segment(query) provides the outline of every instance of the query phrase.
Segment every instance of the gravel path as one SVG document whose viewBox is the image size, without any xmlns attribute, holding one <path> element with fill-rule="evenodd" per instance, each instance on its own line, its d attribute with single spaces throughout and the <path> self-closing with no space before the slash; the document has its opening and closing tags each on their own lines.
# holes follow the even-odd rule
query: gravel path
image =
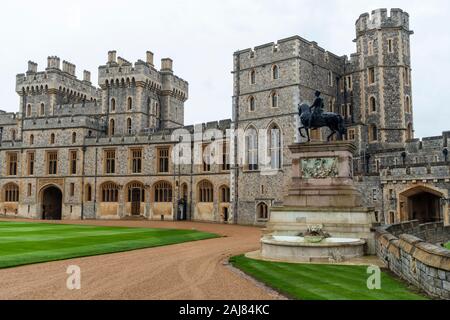
<svg viewBox="0 0 450 320">
<path fill-rule="evenodd" d="M 221 238 L 175 245 L 93 257 L 80 258 L 0 270 L 0 299 L 148 299 L 153 300 L 164 299 L 213 300 L 217 299 L 234 300 L 257 300 L 278 299 L 282 297 L 227 267 L 226 262 L 229 257 L 258 249 L 261 232 L 259 228 L 230 225 L 207 224 L 188 222 L 111 221 L 65 221 L 62 223 L 84 224 L 110 226 L 191 229 L 215 233 L 225 236 Z M 66 286 L 67 275 L 66 270 L 69 265 L 78 265 L 81 269 L 81 290 L 68 290 Z"/>
</svg>

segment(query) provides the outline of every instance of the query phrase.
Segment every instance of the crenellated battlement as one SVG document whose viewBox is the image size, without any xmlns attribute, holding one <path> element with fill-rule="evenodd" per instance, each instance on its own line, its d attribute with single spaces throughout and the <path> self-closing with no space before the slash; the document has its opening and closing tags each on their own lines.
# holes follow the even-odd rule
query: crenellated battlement
<svg viewBox="0 0 450 320">
<path fill-rule="evenodd" d="M 256 65 L 262 65 L 274 62 L 275 61 L 301 57 L 308 60 L 314 61 L 314 63 L 335 65 L 340 63 L 343 61 L 344 57 L 339 56 L 319 46 L 317 42 L 307 40 L 299 36 L 294 36 L 282 39 L 281 39 L 276 42 L 272 42 L 238 51 L 234 53 L 235 57 L 239 57 L 240 67 L 241 70 L 253 67 Z"/>
<path fill-rule="evenodd" d="M 154 55 L 151 51 L 147 51 L 145 61 L 139 60 L 133 64 L 124 58 L 120 57 L 116 58 L 118 52 L 114 51 L 108 51 L 108 60 L 106 64 L 99 67 L 99 84 L 102 89 L 112 86 L 122 86 L 131 83 L 159 90 L 164 90 L 163 80 L 163 76 L 167 75 L 171 76 L 171 80 L 166 85 L 167 89 L 173 91 L 183 99 L 187 99 L 189 83 L 178 76 L 173 75 L 173 60 L 169 58 L 165 58 L 161 59 L 161 68 L 159 72 L 154 66 Z"/>
<path fill-rule="evenodd" d="M 98 89 L 93 86 L 90 81 L 90 72 L 85 70 L 83 76 L 82 80 L 78 79 L 76 75 L 76 65 L 64 60 L 61 67 L 61 61 L 59 57 L 53 56 L 47 57 L 47 68 L 43 71 L 39 71 L 37 62 L 28 61 L 28 68 L 26 74 L 18 74 L 16 77 L 16 92 L 20 95 L 28 95 L 55 93 L 63 91 L 87 100 L 96 100 L 100 98 L 100 93 Z"/>
<path fill-rule="evenodd" d="M 383 28 L 402 28 L 409 31 L 409 14 L 400 9 L 396 8 L 391 9 L 389 13 L 387 9 L 383 8 L 381 9 L 373 10 L 371 14 L 365 13 L 360 16 L 356 22 L 356 31 L 357 35 L 361 33 L 365 32 L 369 30 Z"/>
</svg>

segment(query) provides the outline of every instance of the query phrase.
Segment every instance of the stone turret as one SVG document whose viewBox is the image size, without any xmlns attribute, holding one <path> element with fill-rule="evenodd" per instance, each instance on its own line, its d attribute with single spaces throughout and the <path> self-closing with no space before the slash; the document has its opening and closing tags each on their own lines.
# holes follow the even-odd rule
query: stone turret
<svg viewBox="0 0 450 320">
<path fill-rule="evenodd" d="M 413 139 L 413 124 L 410 42 L 410 37 L 413 33 L 409 28 L 409 14 L 399 9 L 378 9 L 368 13 L 362 14 L 356 22 L 356 35 L 357 55 L 351 57 L 352 69 L 357 71 L 352 74 L 355 84 L 363 90 L 354 92 L 354 98 L 360 106 L 358 122 L 364 123 L 364 127 L 360 127 L 358 139 L 368 146 L 369 152 L 385 148 L 391 148 L 402 147 L 406 141 Z"/>
</svg>

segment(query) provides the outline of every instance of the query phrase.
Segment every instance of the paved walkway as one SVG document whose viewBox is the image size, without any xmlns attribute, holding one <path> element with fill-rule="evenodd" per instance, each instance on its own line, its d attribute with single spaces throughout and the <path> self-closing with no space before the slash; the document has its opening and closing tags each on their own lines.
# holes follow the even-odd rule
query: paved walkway
<svg viewBox="0 0 450 320">
<path fill-rule="evenodd" d="M 206 224 L 189 222 L 110 221 L 91 221 L 85 222 L 63 221 L 68 223 L 115 226 L 188 229 L 194 228 L 201 231 L 216 233 L 226 237 L 221 238 L 128 252 L 60 261 L 0 270 L 0 299 L 181 299 L 212 300 L 217 299 L 233 300 L 276 299 L 281 297 L 233 271 L 223 264 L 229 257 L 258 249 L 261 230 L 257 228 L 231 225 Z M 67 268 L 71 265 L 79 265 L 82 273 L 81 290 L 70 291 L 66 288 Z"/>
</svg>

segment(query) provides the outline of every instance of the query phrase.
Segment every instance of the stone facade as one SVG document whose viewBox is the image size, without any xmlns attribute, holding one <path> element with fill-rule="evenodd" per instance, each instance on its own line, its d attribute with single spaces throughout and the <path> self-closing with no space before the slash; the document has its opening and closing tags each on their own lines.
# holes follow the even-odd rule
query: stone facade
<svg viewBox="0 0 450 320">
<path fill-rule="evenodd" d="M 189 84 L 174 74 L 172 59 L 162 59 L 159 71 L 155 66 L 152 52 L 146 52 L 145 59 L 131 63 L 110 50 L 106 63 L 99 67 L 98 87 L 92 85 L 90 73 L 84 70 L 82 80 L 76 77 L 76 66 L 57 57 L 49 57 L 47 68 L 40 72 L 36 63 L 29 61 L 27 73 L 17 75 L 16 88 L 20 100 L 19 113 L 0 113 L 0 160 L 4 165 L 0 174 L 0 214 L 40 218 L 45 217 L 46 189 L 55 186 L 62 194 L 62 218 L 123 218 L 135 213 L 149 219 L 187 219 L 262 225 L 268 221 L 271 207 L 281 205 L 291 178 L 291 153 L 287 147 L 304 139 L 298 133 L 298 103 L 312 103 L 315 90 L 321 90 L 327 110 L 343 114 L 348 127 L 346 139 L 357 146 L 353 166 L 356 184 L 363 196 L 364 206 L 374 208 L 380 223 L 392 223 L 417 218 L 425 222 L 440 220 L 450 223 L 449 209 L 450 173 L 447 150 L 449 133 L 434 138 L 414 139 L 411 75 L 409 15 L 398 9 L 380 9 L 359 17 L 356 23 L 356 52 L 349 57 L 339 56 L 325 50 L 315 43 L 296 36 L 233 53 L 233 119 L 192 126 L 184 125 L 184 104 L 189 95 Z M 223 158 L 224 151 L 229 157 L 229 164 L 217 163 L 204 167 L 201 156 L 211 145 L 215 145 L 211 153 Z M 179 152 L 180 144 L 184 154 L 196 155 L 198 161 L 190 160 L 178 165 L 174 160 Z M 161 149 L 166 149 L 170 155 L 165 169 L 160 171 Z M 324 140 L 328 133 L 324 130 L 312 132 L 313 140 Z M 169 192 L 171 196 L 156 200 L 160 195 L 156 189 Z M 425 197 L 428 208 L 415 206 L 421 198 Z M 56 169 L 50 172 L 50 159 L 56 156 Z M 114 162 L 114 172 L 107 172 L 112 158 Z M 133 162 L 136 155 L 141 161 Z M 30 162 L 34 169 L 30 174 Z"/>
<path fill-rule="evenodd" d="M 386 264 L 388 268 L 402 278 L 425 291 L 431 296 L 442 299 L 450 299 L 450 251 L 432 243 L 444 243 L 450 240 L 450 227 L 444 227 L 442 223 L 432 223 L 420 225 L 418 221 L 412 221 L 406 223 L 398 224 L 387 227 L 380 228 L 376 233 L 377 254 Z"/>
</svg>

